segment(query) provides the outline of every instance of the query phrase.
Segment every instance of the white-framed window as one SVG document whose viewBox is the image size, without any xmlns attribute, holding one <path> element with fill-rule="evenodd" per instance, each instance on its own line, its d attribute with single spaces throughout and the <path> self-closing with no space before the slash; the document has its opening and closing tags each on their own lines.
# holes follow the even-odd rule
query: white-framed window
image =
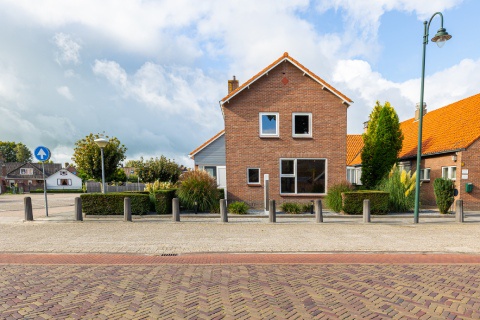
<svg viewBox="0 0 480 320">
<path fill-rule="evenodd" d="M 353 184 L 357 183 L 356 182 L 356 172 L 355 167 L 347 167 L 347 181 Z"/>
<path fill-rule="evenodd" d="M 411 162 L 409 161 L 405 161 L 403 162 L 399 162 L 397 168 L 398 166 L 399 171 L 405 170 L 406 172 L 411 171 Z"/>
<path fill-rule="evenodd" d="M 326 181 L 327 163 L 326 159 L 291 159 L 280 159 L 280 194 L 326 194 Z"/>
<path fill-rule="evenodd" d="M 425 181 L 430 181 L 430 168 L 423 168 L 425 169 L 420 169 L 420 180 Z"/>
<path fill-rule="evenodd" d="M 62 186 L 71 186 L 72 184 L 72 180 L 70 179 L 57 179 L 57 185 Z"/>
<path fill-rule="evenodd" d="M 20 175 L 33 175 L 33 168 L 20 168 Z"/>
<path fill-rule="evenodd" d="M 355 177 L 356 181 L 355 184 L 358 185 L 362 185 L 361 176 L 362 178 L 362 167 L 356 167 L 355 170 Z"/>
<path fill-rule="evenodd" d="M 279 113 L 271 112 L 260 112 L 259 115 L 259 133 L 260 137 L 279 137 Z"/>
<path fill-rule="evenodd" d="M 292 137 L 293 137 L 304 138 L 302 137 L 308 138 L 312 137 L 312 114 L 310 113 L 292 113 Z"/>
<path fill-rule="evenodd" d="M 247 168 L 247 183 L 250 184 L 260 184 L 260 168 Z"/>
<path fill-rule="evenodd" d="M 217 170 L 216 166 L 204 166 L 203 169 L 211 176 L 215 178 L 217 177 Z"/>
<path fill-rule="evenodd" d="M 442 167 L 442 178 L 453 180 L 456 180 L 456 166 L 450 166 L 446 167 Z"/>
</svg>

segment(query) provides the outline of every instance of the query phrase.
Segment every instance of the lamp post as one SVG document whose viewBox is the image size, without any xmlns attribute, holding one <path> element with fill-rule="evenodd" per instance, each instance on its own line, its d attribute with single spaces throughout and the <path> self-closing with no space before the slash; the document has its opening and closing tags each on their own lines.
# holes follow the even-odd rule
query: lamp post
<svg viewBox="0 0 480 320">
<path fill-rule="evenodd" d="M 433 14 L 429 21 L 424 21 L 423 53 L 422 62 L 421 89 L 420 93 L 419 116 L 418 141 L 417 157 L 416 164 L 416 178 L 415 201 L 414 219 L 414 223 L 418 223 L 419 219 L 419 211 L 420 189 L 420 169 L 422 146 L 422 128 L 423 122 L 424 88 L 425 68 L 426 46 L 428 44 L 429 28 L 432 21 L 435 16 L 439 15 L 441 19 L 441 24 L 440 28 L 435 36 L 431 40 L 437 44 L 441 48 L 452 36 L 447 33 L 445 28 L 443 28 L 443 16 L 441 12 L 437 12 Z"/>
<path fill-rule="evenodd" d="M 102 174 L 102 193 L 106 194 L 105 185 L 105 179 L 104 160 L 104 149 L 109 142 L 109 141 L 103 138 L 99 138 L 94 140 L 94 142 L 100 147 L 101 151 L 101 156 Z"/>
</svg>

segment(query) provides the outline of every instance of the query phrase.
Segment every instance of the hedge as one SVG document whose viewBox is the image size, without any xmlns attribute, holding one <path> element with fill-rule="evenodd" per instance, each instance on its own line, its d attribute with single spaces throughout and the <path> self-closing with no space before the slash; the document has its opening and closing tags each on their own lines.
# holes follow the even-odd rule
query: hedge
<svg viewBox="0 0 480 320">
<path fill-rule="evenodd" d="M 105 194 L 99 193 L 80 194 L 82 202 L 82 210 L 87 215 L 122 215 L 124 212 L 124 198 L 129 197 L 131 200 L 131 206 L 132 214 L 147 214 L 150 210 L 150 200 L 149 195 L 144 194 L 126 193 L 109 193 Z"/>
<path fill-rule="evenodd" d="M 154 209 L 157 214 L 171 214 L 172 212 L 172 199 L 175 197 L 176 189 L 170 189 L 168 190 L 161 190 L 150 196 L 151 201 L 153 201 L 154 205 Z"/>
<path fill-rule="evenodd" d="M 47 189 L 47 193 L 83 193 L 85 192 L 81 189 Z M 42 189 L 37 189 L 33 190 L 30 190 L 30 193 L 44 193 L 44 190 Z"/>
<path fill-rule="evenodd" d="M 381 215 L 389 213 L 389 193 L 381 191 L 373 191 L 363 190 L 365 191 L 346 192 L 342 193 L 342 211 L 347 214 L 358 215 L 363 214 L 363 200 L 368 199 L 370 200 L 370 214 L 376 214 Z"/>
</svg>

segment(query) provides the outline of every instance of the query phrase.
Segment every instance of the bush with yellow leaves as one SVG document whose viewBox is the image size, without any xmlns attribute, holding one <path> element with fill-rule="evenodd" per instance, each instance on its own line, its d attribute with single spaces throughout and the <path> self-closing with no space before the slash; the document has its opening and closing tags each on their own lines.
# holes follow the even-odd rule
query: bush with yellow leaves
<svg viewBox="0 0 480 320">
<path fill-rule="evenodd" d="M 379 190 L 387 192 L 390 194 L 389 199 L 389 208 L 390 212 L 408 212 L 413 210 L 415 201 L 415 191 L 416 173 L 411 174 L 411 171 L 407 171 L 400 169 L 395 165 L 394 165 L 388 175 L 382 179 L 378 187 Z"/>
</svg>

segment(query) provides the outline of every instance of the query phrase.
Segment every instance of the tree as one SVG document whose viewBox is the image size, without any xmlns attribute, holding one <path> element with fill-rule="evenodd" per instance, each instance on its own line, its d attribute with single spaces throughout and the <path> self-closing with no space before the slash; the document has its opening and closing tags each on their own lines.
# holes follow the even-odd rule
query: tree
<svg viewBox="0 0 480 320">
<path fill-rule="evenodd" d="M 17 162 L 31 162 L 32 160 L 32 153 L 28 147 L 27 147 L 22 143 L 17 143 L 15 147 L 16 159 Z"/>
<path fill-rule="evenodd" d="M 74 154 L 72 158 L 76 165 L 79 172 L 80 172 L 88 179 L 93 179 L 100 181 L 102 177 L 101 150 L 94 141 L 95 139 L 100 138 L 100 134 L 91 134 L 75 143 Z M 119 166 L 120 162 L 126 158 L 125 153 L 127 149 L 116 137 L 110 137 L 104 137 L 110 141 L 104 149 L 104 155 L 105 177 L 107 181 L 110 181 L 116 177 L 116 171 Z"/>
<path fill-rule="evenodd" d="M 382 106 L 378 101 L 370 115 L 367 132 L 363 134 L 364 146 L 361 153 L 362 163 L 362 175 L 361 180 L 363 185 L 368 189 L 373 189 L 390 170 L 397 161 L 399 153 L 402 147 L 403 139 L 403 135 L 400 126 L 398 116 L 388 101 Z"/>
<path fill-rule="evenodd" d="M 6 142 L 0 141 L 0 157 L 6 162 L 32 162 L 32 153 L 28 147 L 22 143 L 10 142 Z"/>
<path fill-rule="evenodd" d="M 143 156 L 139 161 L 133 162 L 133 161 L 128 163 L 131 164 L 137 169 L 138 175 L 143 182 L 152 183 L 157 180 L 164 182 L 170 182 L 174 183 L 178 181 L 179 177 L 182 172 L 178 164 L 162 155 L 160 158 L 150 158 L 150 160 L 144 161 Z"/>
</svg>

